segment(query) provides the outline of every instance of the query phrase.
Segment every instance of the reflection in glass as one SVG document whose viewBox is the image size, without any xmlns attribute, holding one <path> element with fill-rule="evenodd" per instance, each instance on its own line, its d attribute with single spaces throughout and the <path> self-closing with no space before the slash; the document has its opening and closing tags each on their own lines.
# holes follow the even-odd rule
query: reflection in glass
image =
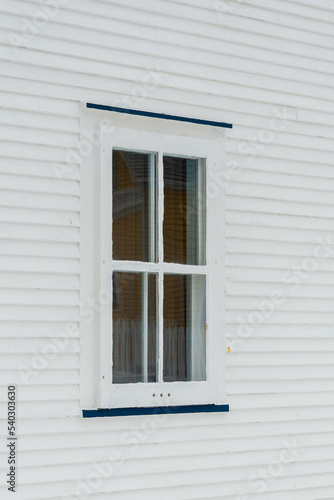
<svg viewBox="0 0 334 500">
<path fill-rule="evenodd" d="M 156 258 L 155 228 L 156 224 L 156 179 L 155 156 L 143 153 L 113 150 L 112 190 L 113 220 L 112 238 L 113 242 L 113 260 L 127 260 L 147 262 L 155 262 Z"/>
<path fill-rule="evenodd" d="M 117 384 L 141 382 L 156 382 L 156 337 L 157 333 L 156 308 L 156 275 L 151 273 L 113 272 L 113 383 Z"/>
<path fill-rule="evenodd" d="M 168 156 L 164 156 L 163 162 L 164 168 L 164 217 L 163 228 L 164 250 L 164 261 L 183 264 L 196 265 L 205 265 L 205 174 L 203 166 L 199 160 Z"/>
<path fill-rule="evenodd" d="M 164 323 L 163 330 L 163 378 L 165 382 L 182 381 L 200 381 L 206 379 L 206 329 L 205 276 L 164 274 L 164 291 L 163 314 Z"/>
</svg>

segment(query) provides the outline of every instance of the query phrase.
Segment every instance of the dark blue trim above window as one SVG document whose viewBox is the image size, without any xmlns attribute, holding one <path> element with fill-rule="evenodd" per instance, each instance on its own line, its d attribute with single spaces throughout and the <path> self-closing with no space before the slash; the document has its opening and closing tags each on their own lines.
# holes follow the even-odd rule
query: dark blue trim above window
<svg viewBox="0 0 334 500">
<path fill-rule="evenodd" d="M 139 415 L 137 416 L 166 414 L 179 414 L 204 413 L 229 412 L 229 405 L 217 405 L 212 404 L 208 405 L 201 405 L 179 406 L 157 407 L 126 408 L 105 409 L 89 410 L 83 410 L 83 418 L 109 417 L 126 416 L 132 416 Z"/>
<path fill-rule="evenodd" d="M 207 120 L 203 120 L 199 119 L 159 113 L 150 112 L 113 106 L 109 106 L 91 103 L 86 103 L 87 108 L 102 110 L 128 114 L 132 115 L 136 115 L 162 119 L 193 123 L 203 125 L 207 125 L 216 127 L 227 128 L 232 128 L 232 124 L 221 122 Z"/>
</svg>

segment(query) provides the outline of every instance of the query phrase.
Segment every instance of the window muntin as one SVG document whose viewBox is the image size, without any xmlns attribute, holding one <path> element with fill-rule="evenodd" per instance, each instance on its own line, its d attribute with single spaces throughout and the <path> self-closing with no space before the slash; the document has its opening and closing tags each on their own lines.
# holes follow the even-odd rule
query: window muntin
<svg viewBox="0 0 334 500">
<path fill-rule="evenodd" d="M 113 384 L 159 382 L 206 381 L 206 275 L 189 274 L 188 265 L 197 266 L 205 262 L 206 225 L 205 217 L 206 197 L 204 160 L 168 155 L 163 156 L 159 181 L 156 172 L 156 154 L 114 149 L 112 153 L 113 243 L 113 269 L 122 260 L 123 272 L 113 272 L 114 299 L 113 310 Z M 142 266 L 156 261 L 158 253 L 157 278 L 160 286 L 148 286 L 154 275 L 143 271 Z M 172 274 L 168 268 L 169 263 L 182 265 L 178 268 L 178 274 Z M 123 299 L 123 310 L 120 312 L 120 303 Z M 156 299 L 152 298 L 156 287 Z M 126 306 L 132 302 L 132 307 Z"/>
</svg>

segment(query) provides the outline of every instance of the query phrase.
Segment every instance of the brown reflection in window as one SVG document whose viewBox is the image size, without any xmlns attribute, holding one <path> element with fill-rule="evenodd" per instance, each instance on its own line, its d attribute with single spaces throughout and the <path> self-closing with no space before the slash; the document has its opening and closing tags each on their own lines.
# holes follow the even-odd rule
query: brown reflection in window
<svg viewBox="0 0 334 500">
<path fill-rule="evenodd" d="M 165 382 L 197 380 L 206 380 L 206 287 L 205 276 L 165 274 L 164 279 L 163 328 L 163 378 Z"/>
<path fill-rule="evenodd" d="M 204 180 L 201 176 L 202 170 L 198 160 L 167 156 L 164 156 L 163 162 L 164 166 L 164 215 L 163 228 L 164 250 L 164 261 L 183 264 L 204 264 L 205 258 L 203 252 L 205 237 L 204 217 L 205 211 L 204 184 Z"/>
<path fill-rule="evenodd" d="M 150 170 L 155 168 L 150 160 L 150 155 L 141 153 L 113 150 L 113 173 L 112 177 L 113 195 L 113 228 L 112 232 L 113 248 L 113 259 L 117 260 L 150 261 L 155 260 L 154 225 L 156 221 L 151 221 L 152 207 L 152 198 L 148 190 L 153 189 L 153 213 L 155 213 L 155 173 Z"/>
</svg>

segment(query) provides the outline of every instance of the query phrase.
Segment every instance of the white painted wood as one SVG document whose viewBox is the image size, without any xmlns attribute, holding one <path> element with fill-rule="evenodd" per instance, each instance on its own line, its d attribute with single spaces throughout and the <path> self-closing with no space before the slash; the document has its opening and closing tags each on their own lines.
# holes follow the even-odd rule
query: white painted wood
<svg viewBox="0 0 334 500">
<path fill-rule="evenodd" d="M 158 320 L 158 339 L 157 352 L 158 356 L 157 367 L 157 380 L 160 385 L 163 379 L 163 301 L 164 297 L 163 274 L 161 270 L 158 270 L 158 287 L 157 298 Z M 157 155 L 158 159 L 158 173 L 157 177 L 158 181 L 158 221 L 160 222 L 158 226 L 158 263 L 162 265 L 164 256 L 163 239 L 163 226 L 162 222 L 164 219 L 164 200 L 163 177 L 163 152 L 160 150 Z"/>
<path fill-rule="evenodd" d="M 201 158 L 205 158 L 206 177 L 209 179 L 224 169 L 223 136 L 222 132 L 214 138 L 213 132 L 211 140 L 172 135 L 174 129 L 169 123 L 162 124 L 162 128 L 167 130 L 169 134 L 145 131 L 145 127 L 157 127 L 153 119 L 138 120 L 142 128 L 134 130 L 135 121 L 128 118 L 127 123 L 123 122 L 123 128 L 118 128 L 112 134 L 102 133 L 101 144 L 101 157 L 99 189 L 95 194 L 100 206 L 97 215 L 99 222 L 99 236 L 96 245 L 99 246 L 100 284 L 98 289 L 90 286 L 89 296 L 97 296 L 100 290 L 111 290 L 111 276 L 113 271 L 117 270 L 143 272 L 157 272 L 159 276 L 159 328 L 158 383 L 112 384 L 112 330 L 110 301 L 99 313 L 99 325 L 100 345 L 98 357 L 100 366 L 100 394 L 97 407 L 105 408 L 202 404 L 226 404 L 225 391 L 225 365 L 221 361 L 224 351 L 221 330 L 224 323 L 224 298 L 219 295 L 220 288 L 224 282 L 224 268 L 221 250 L 224 246 L 224 223 L 218 231 L 215 220 L 215 213 L 224 214 L 224 193 L 220 190 L 219 195 L 210 196 L 208 184 L 206 198 L 207 224 L 207 265 L 201 266 L 163 263 L 162 233 L 163 209 L 163 195 L 158 201 L 158 215 L 160 231 L 158 238 L 159 244 L 159 262 L 139 263 L 135 261 L 113 261 L 111 255 L 111 208 L 112 204 L 111 183 L 112 147 L 157 153 L 160 160 L 158 166 L 159 173 L 158 184 L 159 193 L 162 194 L 162 154 L 170 154 Z M 162 338 L 162 272 L 201 274 L 206 275 L 207 359 L 207 380 L 200 382 L 181 382 L 167 383 L 162 380 L 163 343 Z M 87 111 L 87 123 L 94 127 L 110 118 L 108 112 L 99 113 Z M 87 351 L 93 356 L 90 342 L 83 339 L 82 343 L 84 359 L 82 369 L 85 373 L 90 371 L 90 362 Z M 83 236 L 87 246 L 94 238 L 95 232 L 92 226 Z M 82 166 L 93 173 L 95 169 L 92 158 L 86 158 Z M 92 398 L 86 408 L 97 408 L 96 400 Z M 90 263 L 87 258 L 81 271 L 84 275 Z M 87 185 L 94 185 L 94 175 L 86 179 Z M 94 336 L 95 324 L 90 325 L 90 335 Z M 145 332 L 143 332 L 143 349 L 146 349 Z M 83 386 L 84 400 L 88 397 Z M 182 127 L 189 134 L 189 127 Z M 132 128 L 124 128 L 126 124 Z"/>
<path fill-rule="evenodd" d="M 89 286 L 89 290 L 93 295 L 99 290 L 109 290 L 113 293 L 110 269 L 112 254 L 111 240 L 112 230 L 112 219 L 111 215 L 112 199 L 110 192 L 112 171 L 110 167 L 112 164 L 112 151 L 101 130 L 99 132 L 102 143 L 100 151 L 101 158 L 100 168 L 96 169 L 99 182 L 97 183 L 98 191 L 95 198 L 99 201 L 99 209 L 97 210 L 98 222 L 98 228 L 97 237 L 101 243 L 96 245 L 98 252 L 98 263 L 97 268 L 99 269 L 98 284 L 98 290 Z M 111 307 L 111 302 L 108 302 L 99 315 L 99 334 L 98 338 L 99 348 L 98 364 L 100 367 L 100 382 L 96 390 L 99 391 L 99 403 L 100 407 L 105 407 L 107 395 L 106 397 L 104 387 L 109 386 L 108 382 L 111 376 L 112 368 L 112 363 L 111 320 L 112 316 Z M 85 238 L 87 242 L 96 234 L 95 232 L 86 234 Z M 90 184 L 95 177 L 89 177 Z M 85 265 L 89 264 L 86 260 Z M 94 169 L 94 163 L 91 168 Z M 109 353 L 108 357 L 105 353 Z M 82 271 L 83 276 L 85 271 Z"/>
<path fill-rule="evenodd" d="M 0 104 L 0 319 L 0 413 L 5 429 L 6 385 L 17 383 L 19 411 L 19 487 L 14 497 L 18 500 L 52 500 L 77 498 L 76 489 L 117 449 L 126 460 L 88 494 L 91 500 L 138 500 L 150 498 L 186 500 L 330 500 L 334 498 L 333 314 L 334 260 L 331 254 L 292 291 L 296 271 L 312 256 L 319 240 L 333 235 L 333 10 L 330 0 L 220 0 L 209 2 L 205 0 L 71 0 L 29 36 L 39 14 L 56 3 L 33 0 L 0 0 L 0 57 L 2 68 Z M 226 151 L 220 153 L 227 167 L 226 214 L 218 210 L 211 225 L 226 223 L 225 240 L 219 244 L 226 264 L 225 283 L 214 297 L 220 304 L 226 291 L 226 308 L 222 309 L 221 343 L 226 336 L 226 388 L 230 414 L 175 415 L 157 419 L 147 433 L 142 430 L 153 422 L 143 417 L 82 420 L 81 407 L 99 403 L 96 388 L 100 376 L 96 338 L 99 327 L 94 309 L 86 303 L 96 299 L 90 288 L 98 289 L 100 257 L 85 236 L 96 229 L 95 216 L 99 203 L 85 156 L 74 155 L 93 124 L 80 122 L 84 114 L 79 100 L 233 123 L 234 129 L 226 131 Z M 286 298 L 265 322 L 240 338 L 241 327 L 275 289 L 281 289 Z M 212 129 L 193 125 L 174 124 L 174 135 L 193 139 L 194 147 L 200 138 L 212 139 Z M 284 444 L 296 442 L 301 455 L 286 465 L 271 477 L 269 465 L 279 460 Z M 54 339 L 69 341 L 42 370 L 40 357 Z M 262 492 L 257 491 L 261 470 L 270 476 Z M 5 477 L 7 454 L 1 445 L 0 467 Z M 128 122 L 110 112 L 110 119 L 117 128 Z M 21 37 L 22 47 L 12 46 L 10 34 Z M 33 374 L 26 385 L 21 373 L 33 369 Z M 88 358 L 80 344 L 84 339 L 89 345 Z M 158 121 L 146 125 L 155 133 Z M 0 497 L 9 496 L 3 482 Z M 141 119 L 137 119 L 132 130 L 140 129 Z M 79 368 L 90 360 L 87 373 Z M 101 160 L 95 156 L 92 163 L 98 167 Z M 289 118 L 284 122 L 277 121 L 279 116 Z"/>
</svg>

